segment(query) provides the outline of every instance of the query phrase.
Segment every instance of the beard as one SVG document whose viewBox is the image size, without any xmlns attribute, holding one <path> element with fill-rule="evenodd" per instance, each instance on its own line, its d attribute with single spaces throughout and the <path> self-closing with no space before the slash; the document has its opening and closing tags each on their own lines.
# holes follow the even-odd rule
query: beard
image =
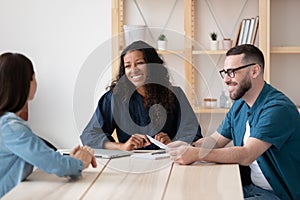
<svg viewBox="0 0 300 200">
<path fill-rule="evenodd" d="M 236 86 L 238 86 L 236 90 L 236 91 L 233 92 L 229 94 L 229 95 L 232 100 L 237 100 L 243 97 L 248 90 L 252 87 L 252 84 L 250 79 L 248 75 Z"/>
</svg>

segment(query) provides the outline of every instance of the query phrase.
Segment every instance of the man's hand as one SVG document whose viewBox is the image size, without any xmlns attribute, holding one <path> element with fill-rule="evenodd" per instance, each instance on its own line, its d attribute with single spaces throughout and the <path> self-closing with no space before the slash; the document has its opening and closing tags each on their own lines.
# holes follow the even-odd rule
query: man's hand
<svg viewBox="0 0 300 200">
<path fill-rule="evenodd" d="M 200 149 L 192 146 L 184 142 L 180 141 L 176 141 L 166 145 L 170 148 L 166 151 L 170 154 L 172 160 L 176 163 L 184 165 L 187 165 L 199 160 L 199 157 Z"/>
</svg>

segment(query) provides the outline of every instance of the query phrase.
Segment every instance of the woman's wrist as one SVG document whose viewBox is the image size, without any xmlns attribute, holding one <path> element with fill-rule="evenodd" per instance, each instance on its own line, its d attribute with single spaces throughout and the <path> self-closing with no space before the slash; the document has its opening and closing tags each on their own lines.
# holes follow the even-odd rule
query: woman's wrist
<svg viewBox="0 0 300 200">
<path fill-rule="evenodd" d="M 122 143 L 112 142 L 107 142 L 104 144 L 104 148 L 107 149 L 113 149 L 122 150 Z"/>
</svg>

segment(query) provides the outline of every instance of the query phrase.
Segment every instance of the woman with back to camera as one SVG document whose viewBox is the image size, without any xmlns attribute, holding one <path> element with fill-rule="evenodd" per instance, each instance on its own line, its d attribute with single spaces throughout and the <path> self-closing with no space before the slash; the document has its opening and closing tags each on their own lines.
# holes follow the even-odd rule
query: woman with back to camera
<svg viewBox="0 0 300 200">
<path fill-rule="evenodd" d="M 71 151 L 70 156 L 64 156 L 49 147 L 36 135 L 32 131 L 24 120 L 18 116 L 28 101 L 33 99 L 36 91 L 37 85 L 32 63 L 28 58 L 21 54 L 15 53 L 5 53 L 0 56 L 0 146 L 0 158 L 1 162 L 0 173 L 0 198 L 18 184 L 31 174 L 33 170 L 33 165 L 48 173 L 53 173 L 59 176 L 69 176 L 72 178 L 76 178 L 81 175 L 81 171 L 86 168 L 92 163 L 93 167 L 97 166 L 93 151 L 89 146 L 82 147 L 78 146 Z"/>
<path fill-rule="evenodd" d="M 146 149 L 159 149 L 156 145 L 150 143 L 146 135 L 150 135 L 162 143 L 167 144 L 172 141 L 179 140 L 190 143 L 202 137 L 201 130 L 197 119 L 184 93 L 181 88 L 173 86 L 170 81 L 168 71 L 163 61 L 152 46 L 142 41 L 135 41 L 123 50 L 120 57 L 120 61 L 119 72 L 116 78 L 111 84 L 108 91 L 100 98 L 95 112 L 81 135 L 81 139 L 84 144 L 96 148 L 119 149 L 123 150 Z M 117 143 L 111 135 L 115 130 L 119 141 Z"/>
</svg>

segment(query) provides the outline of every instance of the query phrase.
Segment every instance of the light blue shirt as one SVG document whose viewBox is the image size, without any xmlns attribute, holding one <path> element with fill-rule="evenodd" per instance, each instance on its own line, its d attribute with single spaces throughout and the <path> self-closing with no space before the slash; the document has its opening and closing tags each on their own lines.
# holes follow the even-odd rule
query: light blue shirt
<svg viewBox="0 0 300 200">
<path fill-rule="evenodd" d="M 1 162 L 0 171 L 0 198 L 32 173 L 33 165 L 50 174 L 55 174 L 58 176 L 69 176 L 73 178 L 79 177 L 83 168 L 83 162 L 69 156 L 64 156 L 50 148 L 37 136 L 33 133 L 24 120 L 23 120 L 13 113 L 8 112 L 0 117 L 0 158 Z"/>
</svg>

